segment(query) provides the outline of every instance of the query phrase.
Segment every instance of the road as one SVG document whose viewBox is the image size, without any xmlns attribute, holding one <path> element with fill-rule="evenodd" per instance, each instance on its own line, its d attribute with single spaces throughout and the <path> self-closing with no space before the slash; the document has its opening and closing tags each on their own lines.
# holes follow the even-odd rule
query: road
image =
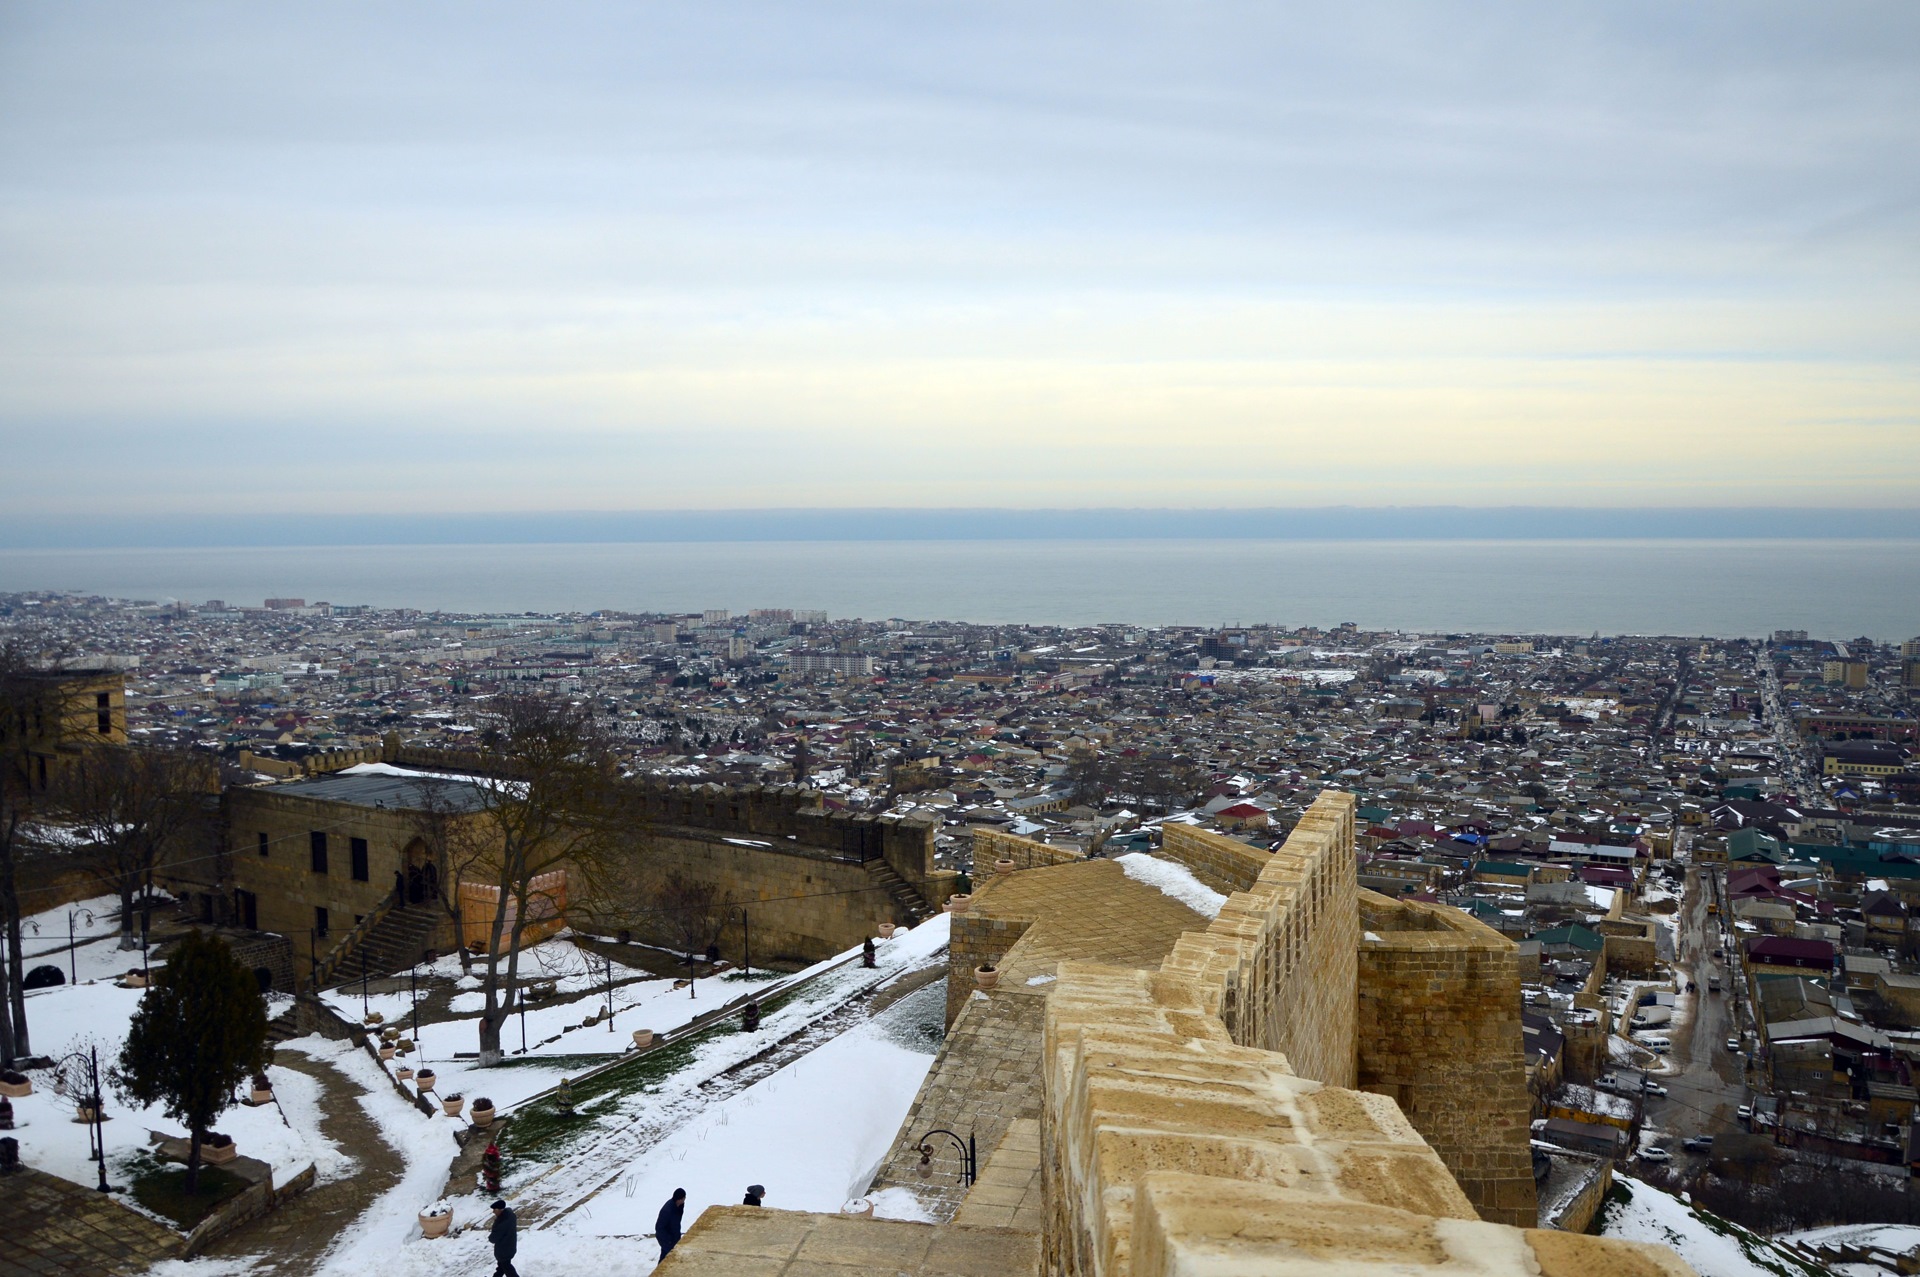
<svg viewBox="0 0 1920 1277">
<path fill-rule="evenodd" d="M 1801 747 L 1791 716 L 1787 711 L 1776 668 L 1767 649 L 1763 644 L 1757 659 L 1765 714 L 1773 729 L 1779 749 L 1783 771 L 1791 793 L 1797 801 L 1806 806 L 1819 806 L 1823 798 L 1817 786 L 1807 772 Z"/>
<path fill-rule="evenodd" d="M 1715 968 L 1711 958 L 1721 937 L 1717 919 L 1707 916 L 1706 907 L 1712 892 L 1710 867 L 1690 869 L 1680 911 L 1676 916 L 1677 965 L 1697 987 L 1693 1015 L 1685 1027 L 1669 1035 L 1674 1043 L 1668 1058 L 1674 1072 L 1658 1078 L 1671 1092 L 1667 1097 L 1649 1096 L 1646 1108 L 1646 1124 L 1671 1135 L 1667 1143 L 1677 1160 L 1683 1157 L 1681 1138 L 1744 1130 L 1734 1110 L 1748 1099 L 1741 1057 L 1724 1049 L 1725 1040 L 1736 1032 L 1734 1017 L 1736 994 L 1731 980 L 1723 980 L 1723 993 L 1708 992 L 1708 977 Z"/>
</svg>

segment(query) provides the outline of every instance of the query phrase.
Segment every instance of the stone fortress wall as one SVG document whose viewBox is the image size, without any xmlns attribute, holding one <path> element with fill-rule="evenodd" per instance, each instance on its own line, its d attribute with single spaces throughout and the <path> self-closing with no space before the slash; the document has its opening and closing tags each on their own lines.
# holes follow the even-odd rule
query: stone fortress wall
<svg viewBox="0 0 1920 1277">
<path fill-rule="evenodd" d="M 1441 1159 L 1388 1096 L 1350 1088 L 1360 1065 L 1358 901 L 1353 883 L 1353 798 L 1324 793 L 1249 890 L 1236 893 L 1207 932 L 1183 937 L 1158 971 L 1062 961 L 1047 1001 L 1041 1167 L 1047 1209 L 1042 1268 L 1056 1277 L 1157 1277 L 1173 1273 L 1334 1274 L 1391 1266 L 1402 1272 L 1472 1271 L 1565 1277 L 1602 1272 L 1628 1277 L 1688 1272 L 1671 1250 L 1485 1222 Z M 1334 1000 L 1294 987 L 1326 980 L 1349 991 L 1344 1027 Z M 1375 1068 L 1383 1064 L 1387 1042 L 1366 1044 Z M 1448 977 L 1435 973 L 1431 996 L 1449 997 Z M 1342 964 L 1327 936 L 1349 935 Z"/>
<path fill-rule="evenodd" d="M 1364 890 L 1359 894 L 1363 933 L 1359 950 L 1358 1089 L 1389 1096 L 1447 1166 L 1483 1219 L 1524 1227 L 1537 1217 L 1529 1147 L 1530 1108 L 1524 1059 L 1518 958 L 1514 944 L 1458 909 L 1390 899 Z"/>
</svg>

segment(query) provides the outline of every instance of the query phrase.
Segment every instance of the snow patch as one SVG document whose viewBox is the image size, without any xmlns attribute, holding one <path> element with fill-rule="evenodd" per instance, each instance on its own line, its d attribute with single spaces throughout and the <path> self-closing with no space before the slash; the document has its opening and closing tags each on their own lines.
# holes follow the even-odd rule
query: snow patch
<svg viewBox="0 0 1920 1277">
<path fill-rule="evenodd" d="M 1227 899 L 1225 895 L 1206 886 L 1186 866 L 1137 852 L 1114 858 L 1128 877 L 1154 888 L 1208 918 L 1216 918 Z"/>
</svg>

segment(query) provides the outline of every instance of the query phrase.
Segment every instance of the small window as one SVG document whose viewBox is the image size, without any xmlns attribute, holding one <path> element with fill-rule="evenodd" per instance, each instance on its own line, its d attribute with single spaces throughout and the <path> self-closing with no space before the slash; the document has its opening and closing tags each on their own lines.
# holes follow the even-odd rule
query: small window
<svg viewBox="0 0 1920 1277">
<path fill-rule="evenodd" d="M 369 880 L 369 851 L 367 839 L 355 837 L 350 839 L 351 879 L 354 881 L 365 882 Z"/>
<path fill-rule="evenodd" d="M 102 710 L 97 715 L 96 725 L 98 734 L 111 734 L 112 728 L 112 718 L 110 710 Z"/>
<path fill-rule="evenodd" d="M 323 831 L 311 831 L 310 837 L 311 872 L 324 875 L 328 873 L 328 855 L 327 834 Z"/>
<path fill-rule="evenodd" d="M 96 708 L 103 710 L 110 709 L 111 703 L 110 694 L 106 692 L 101 692 L 96 694 Z"/>
<path fill-rule="evenodd" d="M 256 845 L 258 856 L 263 857 L 269 856 L 270 841 L 269 836 L 266 832 L 258 832 Z"/>
<path fill-rule="evenodd" d="M 329 917 L 328 908 L 321 906 L 316 906 L 314 912 L 314 931 L 317 938 L 326 938 L 329 933 Z"/>
</svg>

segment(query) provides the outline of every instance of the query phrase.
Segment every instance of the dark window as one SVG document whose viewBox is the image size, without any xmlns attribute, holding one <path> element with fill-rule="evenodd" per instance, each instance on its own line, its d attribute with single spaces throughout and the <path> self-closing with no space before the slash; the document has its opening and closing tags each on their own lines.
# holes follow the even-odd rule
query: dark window
<svg viewBox="0 0 1920 1277">
<path fill-rule="evenodd" d="M 269 855 L 269 848 L 270 844 L 269 835 L 264 832 L 257 833 L 257 851 L 259 856 L 265 857 Z"/>
<path fill-rule="evenodd" d="M 103 710 L 110 709 L 111 702 L 109 693 L 103 692 L 96 694 L 96 707 Z"/>
<path fill-rule="evenodd" d="M 310 839 L 311 871 L 318 874 L 328 874 L 328 857 L 327 834 L 323 831 L 311 831 Z"/>
<path fill-rule="evenodd" d="M 351 880 L 365 882 L 369 880 L 369 866 L 368 843 L 365 838 L 350 838 Z"/>
<path fill-rule="evenodd" d="M 97 734 L 110 734 L 112 730 L 112 717 L 110 711 L 102 710 L 97 715 Z"/>
<path fill-rule="evenodd" d="M 328 908 L 321 906 L 316 906 L 314 912 L 315 924 L 314 929 L 317 937 L 324 938 L 329 934 L 329 921 Z"/>
</svg>

